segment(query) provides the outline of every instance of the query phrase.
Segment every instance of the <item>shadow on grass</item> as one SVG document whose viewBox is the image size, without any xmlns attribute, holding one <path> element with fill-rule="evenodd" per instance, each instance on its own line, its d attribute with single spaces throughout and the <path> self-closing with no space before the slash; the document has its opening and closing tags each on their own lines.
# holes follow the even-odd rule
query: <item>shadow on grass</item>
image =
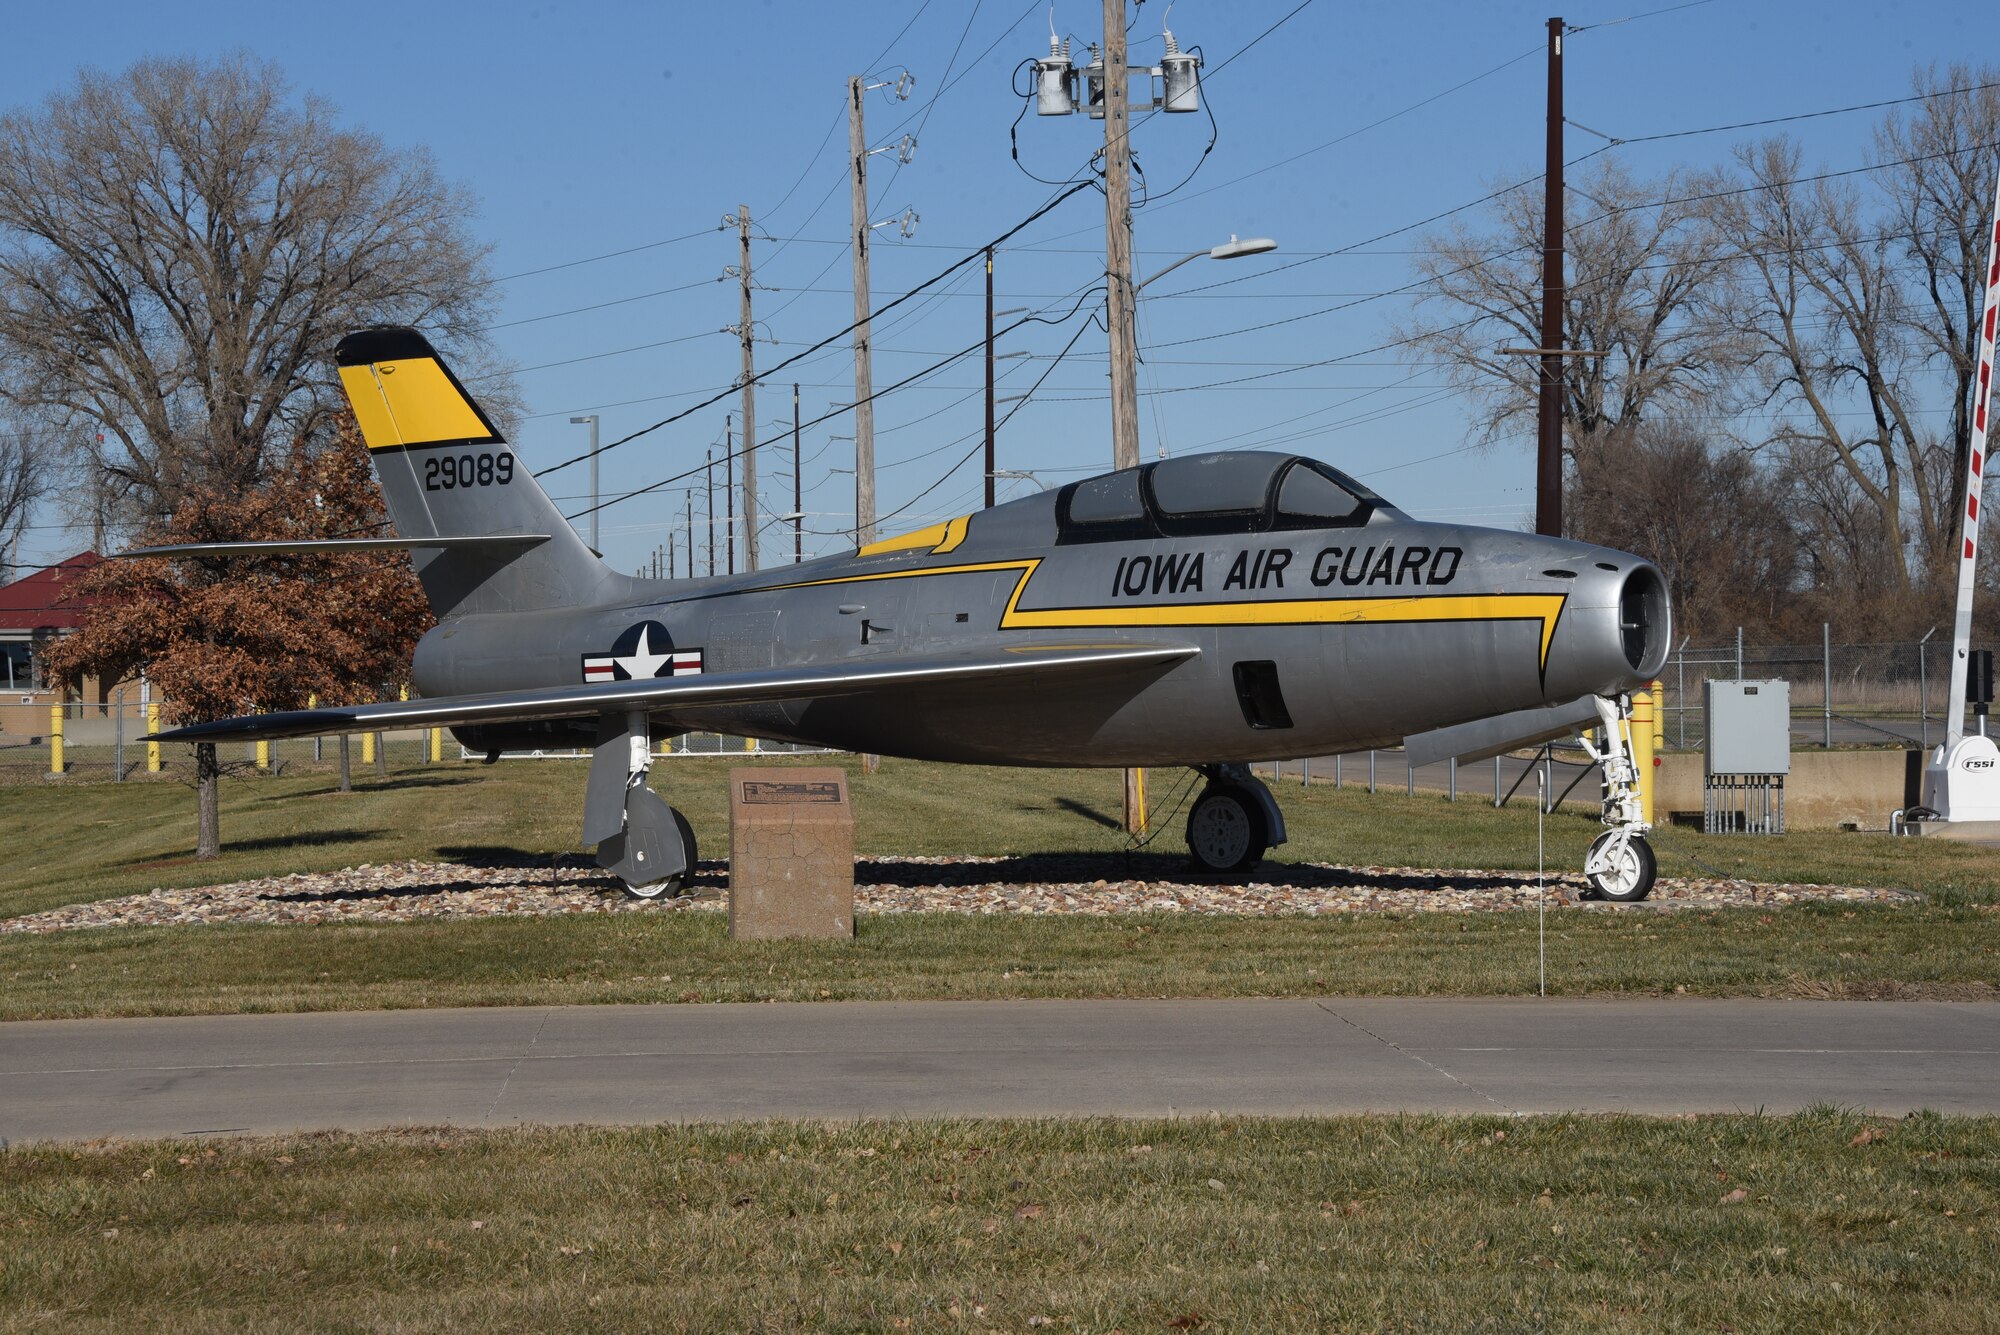
<svg viewBox="0 0 2000 1335">
<path fill-rule="evenodd" d="M 357 772 L 352 778 L 352 793 L 357 794 L 403 790 L 440 788 L 481 782 L 479 777 L 472 775 L 421 774 L 401 776 L 379 781 L 370 773 Z M 323 779 L 324 783 L 286 793 L 270 793 L 261 795 L 256 799 L 261 802 L 279 802 L 308 797 L 339 795 L 338 778 L 334 776 L 315 776 Z"/>
<path fill-rule="evenodd" d="M 1533 883 L 1533 873 L 1483 872 L 1423 874 L 1387 869 L 1343 869 L 1266 861 L 1246 873 L 1212 876 L 1199 871 L 1184 853 L 1117 852 L 1030 854 L 988 860 L 945 862 L 857 859 L 856 883 L 900 888 L 976 886 L 997 883 L 1010 884 L 1085 883 L 1128 880 L 1190 884 L 1260 884 L 1282 889 L 1366 888 L 1379 890 L 1448 892 L 1493 889 L 1496 885 Z"/>
<path fill-rule="evenodd" d="M 1060 796 L 1055 799 L 1055 806 L 1071 814 L 1079 816 L 1102 827 L 1117 830 L 1121 828 L 1121 821 L 1105 813 L 1086 803 L 1067 796 Z"/>
</svg>

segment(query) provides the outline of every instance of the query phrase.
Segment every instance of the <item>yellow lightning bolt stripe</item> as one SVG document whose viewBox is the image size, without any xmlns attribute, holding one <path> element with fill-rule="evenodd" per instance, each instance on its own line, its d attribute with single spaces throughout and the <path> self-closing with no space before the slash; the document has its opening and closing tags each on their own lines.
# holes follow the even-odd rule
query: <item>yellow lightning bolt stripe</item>
<svg viewBox="0 0 2000 1335">
<path fill-rule="evenodd" d="M 368 447 L 373 450 L 428 443 L 491 440 L 491 431 L 435 358 L 417 359 L 342 367 L 339 375 Z"/>
<path fill-rule="evenodd" d="M 1535 621 L 1540 623 L 1539 666 L 1545 671 L 1553 634 L 1568 595 L 1560 594 L 1459 594 L 1387 596 L 1362 598 L 1245 600 L 1234 602 L 1105 605 L 1023 610 L 1018 605 L 1043 558 L 1020 559 L 845 576 L 765 587 L 762 591 L 861 583 L 940 575 L 1017 571 L 1021 573 L 1002 613 L 1000 629 L 1078 629 L 1337 624 L 1397 624 L 1479 621 Z"/>
</svg>

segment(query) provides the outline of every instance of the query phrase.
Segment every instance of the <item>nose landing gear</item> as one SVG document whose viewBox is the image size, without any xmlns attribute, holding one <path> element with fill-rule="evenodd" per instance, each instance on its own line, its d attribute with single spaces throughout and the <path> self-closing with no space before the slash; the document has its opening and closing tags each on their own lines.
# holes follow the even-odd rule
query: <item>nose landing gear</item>
<svg viewBox="0 0 2000 1335">
<path fill-rule="evenodd" d="M 1193 766 L 1209 782 L 1190 808 L 1184 836 L 1192 859 L 1205 872 L 1221 876 L 1245 872 L 1260 862 L 1269 847 L 1287 842 L 1282 816 L 1267 786 L 1240 763 Z"/>
<path fill-rule="evenodd" d="M 1622 694 L 1615 700 L 1598 696 L 1595 702 L 1601 722 L 1601 747 L 1585 736 L 1584 748 L 1602 768 L 1604 776 L 1602 822 L 1610 828 L 1593 841 L 1583 867 L 1594 896 L 1612 902 L 1637 902 L 1647 897 L 1656 879 L 1657 859 L 1645 836 L 1651 829 L 1644 819 L 1630 734 L 1631 698 Z"/>
</svg>

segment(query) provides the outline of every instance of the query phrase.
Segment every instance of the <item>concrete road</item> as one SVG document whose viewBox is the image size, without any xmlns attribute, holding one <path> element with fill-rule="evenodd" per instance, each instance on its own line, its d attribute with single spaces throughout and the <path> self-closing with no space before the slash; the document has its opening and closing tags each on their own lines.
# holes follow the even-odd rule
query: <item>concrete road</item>
<svg viewBox="0 0 2000 1335">
<path fill-rule="evenodd" d="M 1795 1108 L 1821 1101 L 1882 1111 L 2000 1112 L 2000 1006 L 1983 1004 L 1660 1000 L 1331 999 L 1309 1000 L 857 1003 L 487 1009 L 19 1023 L 0 1025 L 0 1133 L 15 1142 L 378 1127 L 400 1124 L 620 1123 L 773 1117 L 1296 1114 L 1405 1110 L 1509 1114 L 1572 1109 L 1661 1113 Z"/>
</svg>

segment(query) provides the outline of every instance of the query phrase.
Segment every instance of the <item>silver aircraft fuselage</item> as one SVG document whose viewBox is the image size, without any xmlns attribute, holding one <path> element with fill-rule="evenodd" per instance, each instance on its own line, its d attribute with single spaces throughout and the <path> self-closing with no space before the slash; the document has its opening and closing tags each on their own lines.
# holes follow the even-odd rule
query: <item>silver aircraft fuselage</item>
<svg viewBox="0 0 2000 1335">
<path fill-rule="evenodd" d="M 1669 632 L 1664 581 L 1650 564 L 1625 552 L 1529 534 L 1417 521 L 1378 501 L 1360 523 L 1162 536 L 1098 536 L 1058 514 L 1069 492 L 1048 491 L 850 554 L 730 576 L 672 581 L 627 579 L 594 606 L 460 613 L 426 634 L 416 653 L 413 684 L 427 697 L 577 685 L 593 672 L 646 673 L 663 650 L 710 674 L 846 662 L 859 667 L 963 653 L 1033 654 L 1038 647 L 1089 644 L 1192 646 L 1200 652 L 1154 670 L 1150 680 L 1108 679 L 1058 691 L 1007 685 L 926 688 L 920 699 L 868 693 L 786 702 L 676 709 L 656 720 L 657 731 L 709 730 L 922 759 L 1007 765 L 1133 766 L 1265 760 L 1392 746 L 1417 733 L 1523 709 L 1638 689 L 1662 667 Z M 561 745 L 562 724 L 544 738 L 462 729 L 473 746 Z"/>
</svg>

